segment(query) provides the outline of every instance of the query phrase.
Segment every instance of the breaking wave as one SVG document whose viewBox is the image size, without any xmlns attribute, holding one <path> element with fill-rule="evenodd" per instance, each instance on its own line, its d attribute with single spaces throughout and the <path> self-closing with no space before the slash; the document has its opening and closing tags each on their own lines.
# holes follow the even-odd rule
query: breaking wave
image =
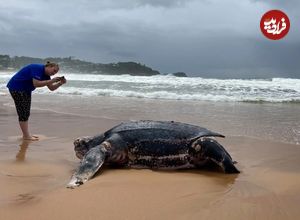
<svg viewBox="0 0 300 220">
<path fill-rule="evenodd" d="M 300 103 L 300 79 L 279 78 L 265 79 L 210 79 L 198 77 L 177 77 L 169 75 L 145 76 L 115 75 L 78 74 L 60 74 L 65 76 L 68 81 L 68 83 L 55 92 L 59 94 L 69 96 L 101 96 L 128 97 L 156 99 L 187 100 L 221 101 L 236 102 L 268 102 L 283 103 L 287 102 L 292 103 Z M 0 94 L 7 93 L 6 84 L 9 79 L 12 75 L 11 73 L 0 73 Z M 36 90 L 37 93 L 50 93 L 46 88 Z"/>
</svg>

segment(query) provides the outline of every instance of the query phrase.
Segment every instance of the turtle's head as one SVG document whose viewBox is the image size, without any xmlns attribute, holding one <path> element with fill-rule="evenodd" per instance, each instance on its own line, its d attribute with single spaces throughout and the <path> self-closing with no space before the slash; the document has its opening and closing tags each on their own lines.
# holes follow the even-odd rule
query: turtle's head
<svg viewBox="0 0 300 220">
<path fill-rule="evenodd" d="M 77 138 L 74 142 L 74 149 L 76 156 L 80 159 L 82 159 L 84 155 L 88 152 L 90 148 L 88 143 L 90 142 L 91 137 L 79 137 L 81 138 Z"/>
<path fill-rule="evenodd" d="M 74 149 L 76 156 L 80 159 L 82 159 L 87 152 L 92 148 L 98 145 L 103 142 L 104 138 L 104 135 L 102 134 L 103 135 L 83 137 L 77 138 L 74 142 Z"/>
</svg>

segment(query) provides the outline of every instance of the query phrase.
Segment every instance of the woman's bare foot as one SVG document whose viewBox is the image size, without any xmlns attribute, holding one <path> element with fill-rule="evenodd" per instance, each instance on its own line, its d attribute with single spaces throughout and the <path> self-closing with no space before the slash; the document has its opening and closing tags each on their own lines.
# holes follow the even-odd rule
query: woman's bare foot
<svg viewBox="0 0 300 220">
<path fill-rule="evenodd" d="M 33 136 L 28 136 L 24 137 L 23 135 L 23 140 L 36 141 L 40 140 L 39 139 L 39 137 L 37 136 L 31 135 Z"/>
</svg>

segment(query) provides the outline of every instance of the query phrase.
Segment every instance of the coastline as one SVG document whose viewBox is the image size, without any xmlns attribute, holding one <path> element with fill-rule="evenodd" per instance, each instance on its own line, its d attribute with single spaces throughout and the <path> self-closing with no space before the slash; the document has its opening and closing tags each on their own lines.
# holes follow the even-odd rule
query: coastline
<svg viewBox="0 0 300 220">
<path fill-rule="evenodd" d="M 135 120 L 148 120 L 179 121 L 198 125 L 220 133 L 226 136 L 242 136 L 293 144 L 300 145 L 300 122 L 299 120 L 300 104 L 296 103 L 255 103 L 233 102 L 200 101 L 182 100 L 167 100 L 136 98 L 113 97 L 99 96 L 63 95 L 58 92 L 42 94 L 33 94 L 32 101 L 32 111 L 59 113 L 68 116 L 74 116 L 92 118 L 96 120 L 104 118 L 120 121 Z M 14 105 L 9 94 L 1 96 L 4 107 L 7 107 L 14 111 Z"/>
<path fill-rule="evenodd" d="M 30 126 L 33 133 L 41 136 L 40 141 L 23 144 L 19 140 L 16 114 L 13 108 L 2 103 L 0 107 L 1 111 L 0 118 L 1 129 L 0 144 L 1 148 L 0 161 L 0 211 L 3 219 L 13 219 L 95 219 L 100 217 L 104 219 L 200 219 L 295 219 L 299 218 L 298 205 L 300 201 L 300 149 L 298 145 L 266 140 L 239 135 L 229 135 L 224 139 L 217 139 L 221 144 L 225 146 L 234 159 L 238 161 L 237 167 L 242 171 L 240 175 L 228 175 L 221 173 L 207 170 L 161 171 L 126 169 L 111 169 L 105 168 L 84 185 L 73 190 L 65 188 L 66 184 L 79 163 L 74 154 L 72 141 L 77 137 L 97 134 L 106 130 L 126 119 L 136 119 L 140 115 L 138 106 L 127 107 L 130 103 L 126 103 L 125 108 L 118 110 L 118 117 L 104 118 L 93 115 L 94 109 L 81 109 L 83 114 L 62 114 L 51 111 L 35 109 L 37 102 L 46 96 L 34 97 L 33 109 L 30 121 Z M 180 114 L 184 109 L 175 104 L 171 108 L 176 108 L 169 117 L 177 116 L 177 120 L 189 120 Z M 106 103 L 107 111 L 114 106 L 115 99 L 111 99 L 111 103 Z M 67 101 L 64 107 L 72 111 L 72 101 Z M 51 103 L 57 103 L 48 95 L 47 109 Z M 156 118 L 164 117 L 165 113 L 156 112 Z M 155 113 L 144 112 L 145 117 Z M 137 112 L 127 112 L 135 107 Z M 222 112 L 214 117 L 222 117 Z M 164 108 L 159 102 L 157 105 Z"/>
</svg>

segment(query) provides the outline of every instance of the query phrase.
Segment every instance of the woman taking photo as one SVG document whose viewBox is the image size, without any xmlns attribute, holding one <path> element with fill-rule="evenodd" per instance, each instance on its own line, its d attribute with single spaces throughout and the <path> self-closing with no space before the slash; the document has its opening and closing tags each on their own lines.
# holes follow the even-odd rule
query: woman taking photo
<svg viewBox="0 0 300 220">
<path fill-rule="evenodd" d="M 50 62 L 45 63 L 47 64 L 30 64 L 24 67 L 17 72 L 10 80 L 7 85 L 7 86 L 15 104 L 18 116 L 19 122 L 20 127 L 23 134 L 23 140 L 36 140 L 40 139 L 36 136 L 30 135 L 28 124 L 28 120 L 30 115 L 31 99 L 31 94 L 36 88 L 41 87 L 48 86 L 49 90 L 54 91 L 62 85 L 66 83 L 66 79 L 63 77 L 53 77 L 51 80 L 51 76 L 54 76 L 59 70 L 58 64 Z"/>
</svg>

